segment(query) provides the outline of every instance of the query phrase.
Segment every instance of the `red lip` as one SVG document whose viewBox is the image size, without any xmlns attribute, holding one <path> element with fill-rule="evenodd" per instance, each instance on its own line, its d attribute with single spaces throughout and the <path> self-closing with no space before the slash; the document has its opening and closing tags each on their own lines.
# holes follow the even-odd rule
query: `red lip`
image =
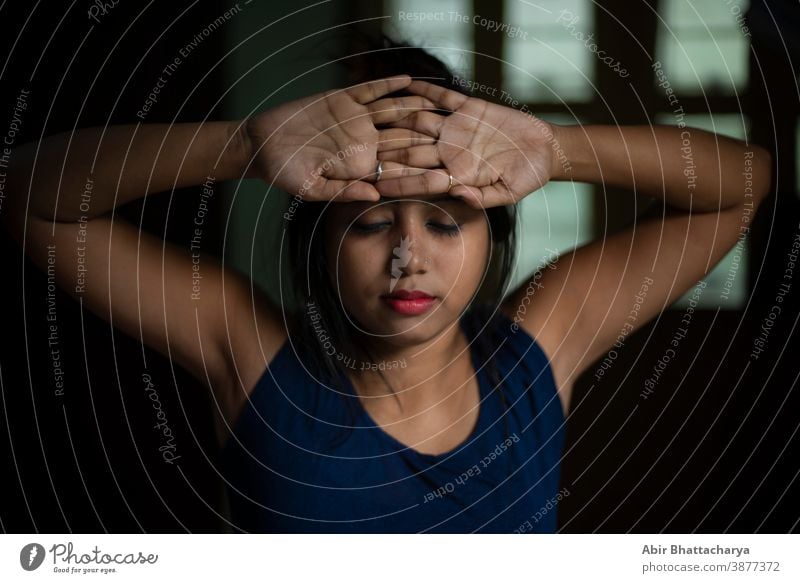
<svg viewBox="0 0 800 583">
<path fill-rule="evenodd" d="M 406 316 L 418 316 L 428 311 L 436 302 L 435 298 L 430 297 L 415 299 L 402 299 L 394 297 L 386 296 L 382 299 L 391 309 L 400 314 Z"/>
<path fill-rule="evenodd" d="M 431 299 L 434 297 L 424 292 L 417 290 L 397 290 L 389 294 L 385 294 L 382 298 L 388 298 L 404 300 Z"/>
<path fill-rule="evenodd" d="M 383 295 L 382 299 L 391 309 L 400 314 L 406 316 L 417 316 L 429 311 L 436 301 L 436 298 L 425 292 L 418 290 L 396 290 L 392 293 Z"/>
</svg>

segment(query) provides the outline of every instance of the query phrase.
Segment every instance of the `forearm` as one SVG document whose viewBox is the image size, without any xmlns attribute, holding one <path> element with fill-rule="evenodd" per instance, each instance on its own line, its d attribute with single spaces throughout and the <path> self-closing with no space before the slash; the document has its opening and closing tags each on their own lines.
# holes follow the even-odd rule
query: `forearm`
<svg viewBox="0 0 800 583">
<path fill-rule="evenodd" d="M 760 200 L 770 187 L 771 160 L 768 152 L 762 148 L 694 128 L 682 128 L 663 126 L 554 126 L 554 134 L 558 144 L 563 150 L 570 164 L 554 164 L 553 179 L 598 183 L 630 188 L 664 201 L 672 207 L 701 212 L 728 208 L 755 199 Z"/>
<path fill-rule="evenodd" d="M 241 177 L 249 156 L 245 143 L 236 131 L 237 122 L 209 122 L 203 123 L 125 125 L 87 128 L 71 133 L 62 133 L 46 138 L 39 143 L 29 143 L 14 149 L 8 176 L 7 192 L 13 193 L 14 207 L 24 206 L 29 186 L 31 190 L 28 213 L 48 220 L 73 221 L 92 218 L 147 194 L 203 183 L 211 176 L 215 181 Z"/>
</svg>

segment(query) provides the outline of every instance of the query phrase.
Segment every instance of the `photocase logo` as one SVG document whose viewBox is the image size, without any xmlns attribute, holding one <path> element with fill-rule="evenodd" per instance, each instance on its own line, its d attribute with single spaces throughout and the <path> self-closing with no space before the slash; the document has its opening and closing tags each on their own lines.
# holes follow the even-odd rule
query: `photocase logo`
<svg viewBox="0 0 800 583">
<path fill-rule="evenodd" d="M 401 274 L 401 268 L 407 266 L 411 258 L 411 246 L 410 237 L 401 237 L 401 241 L 399 246 L 394 247 L 391 271 L 390 293 L 392 292 Z"/>
<path fill-rule="evenodd" d="M 23 569 L 27 571 L 32 571 L 38 568 L 43 562 L 45 558 L 45 550 L 43 546 L 37 543 L 29 543 L 23 547 L 20 553 L 20 563 Z"/>
</svg>

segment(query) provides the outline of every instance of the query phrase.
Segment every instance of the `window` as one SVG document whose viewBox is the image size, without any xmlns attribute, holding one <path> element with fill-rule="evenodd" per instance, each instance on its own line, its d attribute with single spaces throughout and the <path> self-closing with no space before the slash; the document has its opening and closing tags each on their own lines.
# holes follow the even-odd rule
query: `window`
<svg viewBox="0 0 800 583">
<path fill-rule="evenodd" d="M 590 0 L 506 0 L 499 6 L 464 0 L 390 0 L 384 4 L 392 18 L 385 29 L 438 55 L 459 74 L 473 77 L 472 51 L 500 56 L 481 69 L 481 75 L 502 83 L 501 89 L 536 115 L 554 123 L 574 124 L 578 115 L 583 123 L 608 123 L 602 116 L 607 107 L 595 87 L 599 79 L 621 74 L 602 64 L 595 41 L 598 24 L 615 18 Z M 747 86 L 749 40 L 743 17 L 749 0 L 661 0 L 658 13 L 644 12 L 642 16 L 656 20 L 655 38 L 645 39 L 655 44 L 655 56 L 679 100 L 686 124 L 742 139 L 747 135 L 749 120 L 738 113 L 738 98 Z M 589 242 L 601 229 L 595 209 L 600 190 L 593 185 L 553 182 L 524 199 L 519 206 L 519 265 L 513 279 L 520 283 L 556 253 L 562 253 Z M 701 296 L 700 308 L 741 308 L 747 296 L 748 241 L 738 245 L 708 274 L 706 291 Z M 652 70 L 651 95 L 639 95 L 644 102 L 659 103 L 663 111 L 655 113 L 656 124 L 677 123 Z M 512 34 L 498 30 L 487 36 L 475 21 L 490 15 L 519 30 Z M 672 306 L 680 310 L 687 304 L 690 291 Z M 602 44 L 611 53 L 617 45 L 612 37 Z M 624 60 L 625 54 L 603 56 Z M 487 14 L 476 12 L 480 6 Z"/>
<path fill-rule="evenodd" d="M 656 53 L 675 90 L 684 94 L 736 94 L 746 86 L 749 44 L 748 39 L 743 30 L 743 16 L 749 4 L 746 0 L 662 0 L 661 17 L 658 28 Z"/>
<path fill-rule="evenodd" d="M 441 59 L 454 73 L 472 79 L 473 26 L 471 21 L 464 23 L 463 16 L 470 16 L 472 3 L 468 0 L 438 0 L 434 2 L 427 0 L 391 0 L 385 4 L 389 17 L 384 30 L 393 40 L 406 42 L 424 49 Z"/>
<path fill-rule="evenodd" d="M 506 90 L 517 99 L 529 102 L 550 102 L 589 101 L 593 94 L 594 66 L 593 55 L 584 45 L 585 40 L 592 32 L 594 27 L 593 6 L 588 0 L 538 0 L 531 2 L 520 0 L 508 0 L 505 6 L 505 18 L 509 23 L 520 27 L 525 33 L 518 37 L 506 37 L 503 58 L 503 77 Z"/>
</svg>

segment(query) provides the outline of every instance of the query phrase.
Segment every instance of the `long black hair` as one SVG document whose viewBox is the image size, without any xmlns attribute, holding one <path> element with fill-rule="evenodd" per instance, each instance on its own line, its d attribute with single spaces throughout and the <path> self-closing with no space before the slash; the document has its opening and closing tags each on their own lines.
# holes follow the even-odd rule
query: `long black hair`
<svg viewBox="0 0 800 583">
<path fill-rule="evenodd" d="M 288 243 L 288 274 L 295 314 L 290 320 L 289 333 L 295 348 L 302 351 L 308 370 L 317 376 L 318 381 L 343 394 L 353 415 L 357 414 L 359 405 L 346 389 L 346 363 L 337 354 L 372 362 L 369 347 L 359 344 L 359 337 L 335 294 L 336 284 L 330 279 L 324 236 L 328 202 L 304 201 L 298 203 L 286 228 Z M 513 204 L 485 209 L 490 234 L 490 259 L 481 285 L 464 313 L 469 322 L 484 324 L 487 332 L 481 333 L 470 327 L 469 341 L 474 342 L 479 366 L 484 366 L 495 390 L 499 390 L 500 378 L 491 356 L 502 339 L 490 334 L 499 328 L 492 319 L 496 317 L 513 271 L 516 242 L 516 210 Z M 422 49 L 381 35 L 376 41 L 364 36 L 355 37 L 363 46 L 344 61 L 348 75 L 348 85 L 400 74 L 407 74 L 464 93 L 461 84 L 453 83 L 454 75 L 441 60 Z M 382 371 L 378 371 L 389 388 L 393 390 Z M 391 96 L 410 95 L 404 91 L 399 91 Z"/>
</svg>

